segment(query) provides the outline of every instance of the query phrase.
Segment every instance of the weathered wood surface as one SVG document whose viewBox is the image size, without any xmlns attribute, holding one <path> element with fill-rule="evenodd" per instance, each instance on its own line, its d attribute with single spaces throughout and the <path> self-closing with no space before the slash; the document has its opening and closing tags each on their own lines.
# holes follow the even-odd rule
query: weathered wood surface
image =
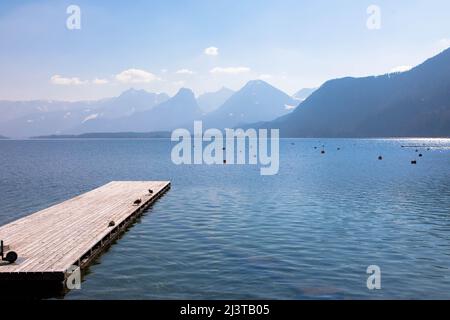
<svg viewBox="0 0 450 320">
<path fill-rule="evenodd" d="M 37 279 L 44 278 L 49 275 L 64 277 L 71 266 L 76 265 L 82 267 L 84 263 L 100 252 L 106 243 L 113 239 L 137 216 L 155 200 L 170 188 L 170 182 L 166 181 L 148 182 L 142 181 L 140 182 L 112 182 L 99 188 L 10 223 L 0 228 L 0 239 L 14 251 L 18 253 L 19 259 L 13 264 L 0 263 L 0 279 L 17 278 L 27 274 Z M 133 203 L 138 199 L 143 201 L 137 205 Z M 110 221 L 114 221 L 114 226 L 110 226 Z M 154 193 L 149 193 L 150 188 Z"/>
</svg>

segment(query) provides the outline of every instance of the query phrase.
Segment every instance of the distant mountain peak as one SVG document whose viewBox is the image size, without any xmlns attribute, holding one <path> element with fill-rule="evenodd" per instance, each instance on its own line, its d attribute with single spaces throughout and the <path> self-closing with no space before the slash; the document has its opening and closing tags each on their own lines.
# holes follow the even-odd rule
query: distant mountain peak
<svg viewBox="0 0 450 320">
<path fill-rule="evenodd" d="M 228 100 L 235 92 L 224 86 L 218 90 L 214 92 L 207 92 L 200 95 L 197 97 L 198 104 L 203 113 L 209 113 L 216 110 Z"/>
<path fill-rule="evenodd" d="M 250 80 L 245 86 L 235 93 L 221 106 L 216 110 L 206 115 L 204 119 L 207 126 L 212 127 L 234 127 L 246 123 L 253 123 L 261 121 L 268 121 L 290 112 L 285 106 L 297 105 L 294 99 L 282 91 L 262 80 Z"/>
<path fill-rule="evenodd" d="M 120 96 L 130 96 L 140 94 L 148 94 L 150 93 L 143 89 L 139 89 L 131 88 L 121 93 Z"/>
<path fill-rule="evenodd" d="M 269 92 L 273 91 L 282 92 L 285 94 L 282 90 L 279 89 L 267 82 L 263 80 L 251 80 L 246 83 L 238 92 L 245 92 L 249 91 L 254 92 L 258 91 L 259 92 Z"/>
<path fill-rule="evenodd" d="M 194 92 L 190 89 L 185 87 L 183 87 L 179 89 L 177 94 L 182 93 L 192 93 Z"/>
<path fill-rule="evenodd" d="M 193 91 L 191 89 L 187 88 L 180 88 L 178 92 L 172 98 L 172 99 L 177 98 L 184 98 L 195 99 L 195 95 Z"/>
<path fill-rule="evenodd" d="M 408 71 L 400 73 L 358 78 L 346 77 L 327 81 L 312 95 L 304 101 L 291 113 L 261 126 L 279 128 L 282 136 L 293 137 L 444 137 L 450 136 L 450 48 Z"/>
<path fill-rule="evenodd" d="M 317 90 L 317 88 L 303 88 L 301 89 L 293 95 L 294 98 L 298 100 L 303 101 L 307 99 L 313 92 Z"/>
<path fill-rule="evenodd" d="M 199 97 L 210 94 L 231 94 L 235 92 L 235 91 L 227 87 L 223 86 L 221 88 L 215 91 L 210 92 L 206 92 L 200 95 L 199 96 Z"/>
<path fill-rule="evenodd" d="M 248 84 L 260 85 L 261 84 L 269 84 L 265 81 L 260 79 L 256 79 L 248 81 Z"/>
<path fill-rule="evenodd" d="M 266 82 L 262 80 L 258 79 L 254 80 L 252 80 L 248 81 L 244 88 L 247 87 L 247 88 L 252 87 L 268 86 L 273 87 L 273 86 Z"/>
</svg>

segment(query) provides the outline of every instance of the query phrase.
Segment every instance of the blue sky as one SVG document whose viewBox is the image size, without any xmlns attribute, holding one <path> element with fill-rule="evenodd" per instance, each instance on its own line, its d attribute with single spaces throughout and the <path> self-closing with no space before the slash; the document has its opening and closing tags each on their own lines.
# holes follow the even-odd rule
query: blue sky
<svg viewBox="0 0 450 320">
<path fill-rule="evenodd" d="M 343 0 L 339 1 L 265 0 L 225 0 L 97 1 L 93 0 L 51 1 L 18 1 L 0 1 L 0 99 L 24 100 L 35 99 L 61 99 L 65 100 L 94 99 L 118 95 L 129 87 L 173 94 L 181 87 L 188 87 L 198 94 L 219 89 L 223 85 L 237 90 L 250 79 L 262 78 L 290 94 L 304 87 L 318 86 L 329 79 L 346 76 L 361 76 L 386 73 L 399 66 L 413 66 L 450 46 L 450 2 L 446 0 L 415 1 Z M 70 30 L 66 28 L 67 8 L 71 3 L 81 8 L 81 30 Z M 381 29 L 371 30 L 367 28 L 367 8 L 374 3 L 381 9 Z M 205 48 L 216 47 L 205 54 Z"/>
</svg>

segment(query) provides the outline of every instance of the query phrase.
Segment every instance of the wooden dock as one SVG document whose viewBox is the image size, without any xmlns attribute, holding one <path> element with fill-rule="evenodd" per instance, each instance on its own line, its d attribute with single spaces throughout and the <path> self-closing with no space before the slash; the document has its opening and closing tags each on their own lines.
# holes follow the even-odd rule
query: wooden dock
<svg viewBox="0 0 450 320">
<path fill-rule="evenodd" d="M 16 262 L 12 264 L 0 262 L 0 281 L 56 281 L 64 283 L 73 271 L 73 265 L 83 269 L 125 231 L 128 226 L 147 208 L 170 188 L 170 182 L 166 181 L 150 182 L 112 182 L 101 187 L 13 222 L 4 226 L 0 227 L 0 239 L 13 251 L 17 252 L 18 258 Z M 141 199 L 141 203 L 135 203 L 136 199 Z"/>
</svg>

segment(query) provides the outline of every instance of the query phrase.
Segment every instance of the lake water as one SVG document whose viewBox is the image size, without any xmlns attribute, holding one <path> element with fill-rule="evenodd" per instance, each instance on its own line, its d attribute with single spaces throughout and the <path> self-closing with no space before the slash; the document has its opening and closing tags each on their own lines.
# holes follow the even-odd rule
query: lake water
<svg viewBox="0 0 450 320">
<path fill-rule="evenodd" d="M 161 299 L 270 299 L 427 298 L 450 298 L 450 140 L 345 140 L 283 139 L 280 143 L 280 170 L 277 176 L 261 176 L 258 166 L 241 166 L 173 165 L 170 158 L 172 144 L 167 140 L 108 140 L 0 141 L 0 225 L 4 224 L 114 180 L 172 180 L 172 188 L 115 244 L 92 265 L 83 280 L 82 289 L 72 291 L 64 298 Z M 381 269 L 381 290 L 368 291 L 366 270 L 369 265 L 378 265 Z M 424 157 L 419 158 L 414 148 L 402 148 L 401 145 L 425 145 L 433 145 L 430 150 L 419 148 Z M 325 145 L 326 154 L 322 155 L 318 147 Z M 410 163 L 414 158 L 418 161 L 416 166 Z"/>
</svg>

